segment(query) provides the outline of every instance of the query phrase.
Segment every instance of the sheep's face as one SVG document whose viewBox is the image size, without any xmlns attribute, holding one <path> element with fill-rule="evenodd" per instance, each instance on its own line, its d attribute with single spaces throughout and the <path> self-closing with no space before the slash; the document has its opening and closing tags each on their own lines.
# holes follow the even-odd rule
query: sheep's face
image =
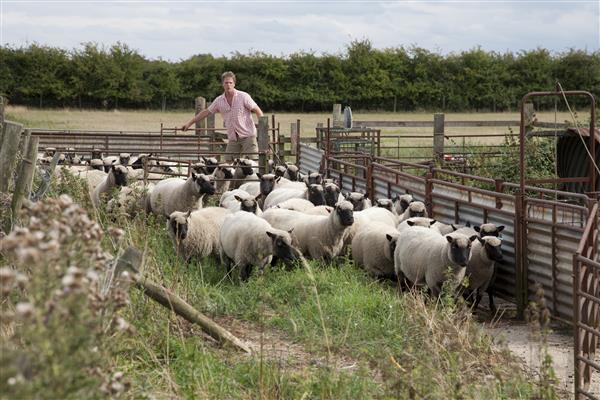
<svg viewBox="0 0 600 400">
<path fill-rule="evenodd" d="M 393 257 L 395 250 L 397 244 L 398 234 L 386 234 L 386 238 L 388 242 L 388 246 L 385 250 L 385 255 L 388 260 L 392 261 L 394 256 Z"/>
<path fill-rule="evenodd" d="M 351 203 L 352 203 L 353 207 L 354 207 L 354 211 L 362 211 L 364 208 L 364 203 L 365 195 L 364 193 L 354 192 L 350 192 L 352 193 L 347 193 L 344 195 L 345 199 Z"/>
<path fill-rule="evenodd" d="M 308 175 L 307 180 L 309 184 L 321 184 L 323 178 L 321 174 L 317 172 L 313 172 Z"/>
<path fill-rule="evenodd" d="M 213 195 L 216 191 L 215 187 L 215 183 L 212 176 L 208 176 L 204 174 L 192 174 L 193 178 L 196 184 L 199 194 Z"/>
<path fill-rule="evenodd" d="M 214 157 L 202 157 L 206 165 L 206 169 L 208 174 L 212 174 L 218 166 L 218 160 Z"/>
<path fill-rule="evenodd" d="M 254 172 L 253 168 L 253 163 L 251 160 L 247 159 L 239 159 L 239 169 L 240 167 L 244 176 L 249 176 L 253 174 Z"/>
<path fill-rule="evenodd" d="M 208 171 L 205 163 L 201 161 L 200 162 L 194 163 L 192 166 L 192 170 L 197 174 L 208 174 Z"/>
<path fill-rule="evenodd" d="M 326 183 L 324 189 L 324 194 L 326 205 L 333 207 L 334 207 L 338 200 L 340 192 L 340 189 L 336 184 L 332 183 Z"/>
<path fill-rule="evenodd" d="M 93 149 L 91 154 L 91 158 L 94 159 L 101 159 L 103 158 L 103 154 L 101 150 L 97 149 Z"/>
<path fill-rule="evenodd" d="M 396 195 L 393 200 L 395 209 L 398 214 L 400 214 L 404 213 L 409 206 L 414 200 L 411 194 L 405 194 L 403 195 Z"/>
<path fill-rule="evenodd" d="M 286 167 L 282 165 L 279 165 L 275 167 L 273 173 L 274 171 L 275 176 L 282 177 L 283 177 L 286 171 Z"/>
<path fill-rule="evenodd" d="M 95 170 L 104 170 L 104 165 L 101 159 L 92 159 L 90 162 L 90 167 Z"/>
<path fill-rule="evenodd" d="M 482 237 L 489 236 L 500 237 L 500 233 L 504 230 L 505 226 L 501 225 L 497 227 L 496 228 L 495 224 L 487 223 L 489 224 L 482 224 L 482 225 L 478 227 L 474 227 L 474 230 L 479 233 L 479 237 L 484 238 Z"/>
<path fill-rule="evenodd" d="M 341 201 L 335 206 L 334 211 L 335 215 L 339 220 L 340 224 L 343 226 L 351 226 L 354 222 L 353 207 L 351 203 L 347 201 Z"/>
<path fill-rule="evenodd" d="M 291 231 L 283 234 L 278 232 L 266 231 L 267 235 L 271 238 L 273 247 L 273 254 L 279 258 L 287 261 L 291 261 L 297 259 L 298 251 L 295 251 L 292 245 L 292 240 L 290 235 Z"/>
<path fill-rule="evenodd" d="M 471 244 L 477 237 L 476 235 L 469 238 L 464 235 L 458 234 L 450 234 L 445 236 L 449 244 L 448 248 L 448 252 L 449 260 L 453 263 L 462 267 L 466 267 L 470 256 Z"/>
<path fill-rule="evenodd" d="M 258 176 L 260 180 L 260 193 L 264 196 L 266 197 L 273 190 L 275 186 L 275 184 L 279 178 L 275 176 L 277 175 L 271 174 L 266 174 L 262 175 L 258 174 Z"/>
<path fill-rule="evenodd" d="M 44 152 L 45 156 L 49 157 L 53 157 L 56 152 L 56 148 L 52 147 L 47 147 Z"/>
<path fill-rule="evenodd" d="M 185 240 L 187 236 L 188 232 L 188 215 L 190 214 L 186 214 L 179 212 L 173 212 L 169 218 L 168 227 L 173 236 L 178 240 Z"/>
<path fill-rule="evenodd" d="M 412 202 L 408 207 L 409 212 L 409 216 L 410 218 L 417 217 L 425 217 L 426 215 L 426 211 L 424 203 L 420 202 Z"/>
<path fill-rule="evenodd" d="M 115 185 L 119 187 L 122 186 L 126 186 L 127 184 L 127 179 L 128 169 L 121 165 L 112 165 L 111 169 L 115 179 Z"/>
<path fill-rule="evenodd" d="M 129 163 L 131 156 L 129 153 L 120 153 L 119 158 L 119 163 L 124 166 L 127 166 Z"/>
<path fill-rule="evenodd" d="M 219 179 L 231 179 L 233 178 L 233 174 L 231 169 L 223 166 L 217 166 L 217 167 L 214 173 L 214 176 Z"/>
<path fill-rule="evenodd" d="M 391 212 L 393 207 L 393 203 L 391 199 L 378 199 L 376 202 L 376 206 L 382 208 L 384 208 L 390 211 Z"/>
<path fill-rule="evenodd" d="M 233 195 L 235 199 L 240 202 L 240 210 L 242 211 L 249 212 L 253 214 L 256 214 L 258 209 L 258 205 L 257 200 L 261 196 L 260 194 L 254 198 L 242 198 L 236 195 Z"/>
<path fill-rule="evenodd" d="M 318 184 L 307 184 L 308 196 L 308 200 L 314 204 L 315 206 L 324 205 L 326 204 L 324 194 L 324 190 L 322 186 Z"/>
<path fill-rule="evenodd" d="M 293 165 L 288 165 L 286 171 L 285 171 L 287 174 L 287 178 L 291 180 L 292 181 L 299 181 L 299 171 L 297 166 Z"/>
<path fill-rule="evenodd" d="M 501 261 L 503 258 L 501 247 L 501 240 L 494 236 L 488 236 L 481 238 L 477 238 L 482 245 L 485 249 L 487 256 L 490 260 L 497 261 Z"/>
</svg>

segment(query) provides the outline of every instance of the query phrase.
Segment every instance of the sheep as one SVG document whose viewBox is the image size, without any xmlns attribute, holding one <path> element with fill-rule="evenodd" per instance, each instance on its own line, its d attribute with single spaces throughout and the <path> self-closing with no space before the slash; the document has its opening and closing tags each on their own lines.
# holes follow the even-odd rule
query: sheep
<svg viewBox="0 0 600 400">
<path fill-rule="evenodd" d="M 277 228 L 286 230 L 293 229 L 294 244 L 297 244 L 298 250 L 306 256 L 315 259 L 320 259 L 326 261 L 330 261 L 341 253 L 346 232 L 354 222 L 352 204 L 346 201 L 339 202 L 328 216 L 323 216 L 307 215 L 300 213 L 292 214 L 289 221 L 284 220 L 280 222 L 274 221 Z M 286 211 L 292 213 L 292 211 L 279 209 L 281 210 L 269 210 L 270 213 Z"/>
<path fill-rule="evenodd" d="M 405 278 L 415 285 L 419 286 L 426 283 L 434 296 L 439 296 L 443 284 L 446 279 L 447 267 L 451 267 L 450 278 L 457 284 L 463 279 L 470 254 L 471 244 L 477 236 L 468 237 L 461 234 L 453 233 L 443 236 L 431 229 L 417 226 L 405 230 L 398 235 L 394 258 L 396 275 L 401 279 Z"/>
<path fill-rule="evenodd" d="M 169 178 L 158 182 L 150 194 L 150 208 L 154 214 L 168 216 L 174 211 L 181 211 L 185 212 L 198 208 L 202 208 L 202 200 L 205 195 L 211 195 L 215 193 L 214 181 L 212 177 L 201 174 L 193 173 L 186 181 L 179 178 Z"/>
<path fill-rule="evenodd" d="M 459 225 L 451 224 L 445 224 L 441 222 L 437 221 L 436 222 L 432 227 L 432 229 L 434 229 L 440 233 L 440 234 L 445 235 L 451 233 L 455 231 L 460 227 Z"/>
<path fill-rule="evenodd" d="M 104 154 L 102 150 L 98 148 L 93 148 L 91 152 L 91 159 L 102 159 L 104 158 Z"/>
<path fill-rule="evenodd" d="M 390 211 L 390 212 L 394 212 L 394 205 L 392 200 L 390 199 L 384 198 L 380 198 L 375 201 L 375 207 L 378 207 L 386 209 Z"/>
<path fill-rule="evenodd" d="M 292 246 L 292 239 L 289 232 L 274 228 L 265 220 L 251 213 L 240 211 L 227 217 L 222 224 L 219 235 L 221 245 L 220 250 L 221 263 L 227 265 L 227 274 L 231 274 L 232 264 L 241 268 L 241 280 L 247 280 L 251 273 L 252 267 L 257 265 L 262 273 L 266 265 L 272 262 L 273 256 L 288 261 L 292 261 L 298 257 L 298 253 Z"/>
<path fill-rule="evenodd" d="M 432 228 L 438 225 L 438 222 L 434 219 L 429 218 L 425 217 L 413 217 L 403 221 L 398 225 L 397 230 L 401 232 L 412 227 L 417 226 L 428 228 Z M 440 232 L 436 230 L 438 233 Z"/>
<path fill-rule="evenodd" d="M 315 207 L 313 203 L 305 199 L 296 198 L 292 198 L 285 201 L 274 206 L 274 208 L 286 209 L 291 210 L 303 212 Z"/>
<path fill-rule="evenodd" d="M 219 165 L 219 163 L 216 157 L 208 157 L 202 156 L 202 158 L 206 166 L 207 172 L 209 174 L 213 174 Z"/>
<path fill-rule="evenodd" d="M 429 217 L 424 203 L 419 201 L 414 201 L 409 204 L 407 209 L 401 214 L 399 218 L 399 223 L 409 218 L 418 217 Z"/>
<path fill-rule="evenodd" d="M 112 166 L 117 164 L 118 162 L 118 157 L 116 156 L 107 156 L 102 159 L 104 166 L 104 171 L 108 173 Z"/>
<path fill-rule="evenodd" d="M 93 170 L 98 170 L 104 172 L 104 164 L 102 160 L 100 159 L 91 159 L 90 164 L 90 168 Z"/>
<path fill-rule="evenodd" d="M 176 211 L 170 214 L 167 223 L 168 232 L 179 255 L 187 261 L 192 257 L 203 258 L 212 255 L 216 257 L 220 255 L 221 251 L 220 246 L 220 229 L 226 217 L 231 215 L 231 211 L 218 207 L 208 207 L 200 210 L 184 212 Z"/>
<path fill-rule="evenodd" d="M 262 174 L 258 173 L 256 174 L 260 181 L 258 182 L 248 182 L 241 185 L 239 189 L 243 190 L 254 196 L 261 194 L 266 198 L 269 193 L 274 189 L 281 178 L 273 174 Z"/>
<path fill-rule="evenodd" d="M 311 184 L 305 183 L 303 189 L 291 189 L 286 186 L 273 190 L 265 199 L 263 208 L 266 209 L 276 205 L 286 200 L 293 198 L 302 198 L 307 199 L 315 205 L 324 205 L 325 203 L 323 187 L 317 184 Z"/>
<path fill-rule="evenodd" d="M 304 211 L 303 212 L 304 214 L 313 215 L 323 215 L 327 216 L 328 215 L 333 211 L 334 207 L 329 206 L 325 205 L 321 205 L 319 206 L 315 206 Z"/>
<path fill-rule="evenodd" d="M 287 165 L 286 171 L 283 175 L 283 177 L 290 180 L 291 181 L 298 181 L 300 180 L 299 175 L 299 170 L 297 166 L 295 165 Z"/>
<path fill-rule="evenodd" d="M 119 164 L 124 166 L 128 166 L 129 162 L 131 158 L 131 154 L 129 153 L 120 153 L 119 156 L 118 162 Z"/>
<path fill-rule="evenodd" d="M 152 190 L 155 184 L 151 183 L 145 184 L 141 181 L 137 181 L 122 187 L 119 193 L 116 197 L 109 200 L 106 208 L 108 213 L 113 214 L 123 214 L 131 216 L 135 216 L 141 211 L 150 212 L 149 203 L 149 194 Z"/>
<path fill-rule="evenodd" d="M 309 172 L 308 176 L 306 178 L 309 184 L 322 184 L 323 178 L 323 177 L 320 173 L 316 172 Z"/>
<path fill-rule="evenodd" d="M 78 174 L 79 177 L 86 180 L 90 194 L 90 196 L 98 185 L 99 185 L 106 179 L 107 175 L 103 170 L 99 170 L 93 169 L 94 170 L 83 171 Z"/>
<path fill-rule="evenodd" d="M 263 213 L 258 203 L 258 199 L 262 195 L 253 196 L 240 189 L 234 189 L 234 190 L 225 192 L 221 197 L 219 203 L 220 207 L 228 209 L 232 212 L 236 212 L 241 210 L 253 213 L 259 215 Z"/>
<path fill-rule="evenodd" d="M 94 207 L 98 208 L 100 204 L 101 200 L 103 200 L 105 196 L 109 195 L 113 188 L 127 185 L 127 175 L 128 171 L 124 166 L 118 165 L 112 165 L 104 181 L 94 188 L 91 197 L 92 203 Z"/>
<path fill-rule="evenodd" d="M 356 265 L 361 266 L 372 275 L 378 278 L 383 278 L 396 279 L 394 264 L 394 252 L 399 232 L 394 228 L 379 222 L 372 222 L 359 232 L 353 239 L 351 245 L 353 259 Z"/>
<path fill-rule="evenodd" d="M 353 212 L 355 222 L 347 232 L 344 241 L 344 253 L 347 253 L 347 250 L 350 246 L 354 237 L 362 228 L 370 223 L 377 221 L 393 228 L 396 228 L 397 224 L 397 217 L 391 212 L 383 208 L 376 207 L 372 207 L 365 210 Z"/>
<path fill-rule="evenodd" d="M 340 195 L 341 191 L 338 185 L 332 182 L 328 182 L 324 184 L 324 193 L 325 201 L 328 206 L 334 207 L 337 202 L 344 199 L 342 197 L 340 200 Z"/>
<path fill-rule="evenodd" d="M 481 299 L 483 290 L 488 293 L 489 302 L 489 306 L 492 313 L 497 312 L 494 303 L 493 279 L 495 275 L 495 263 L 502 260 L 501 241 L 498 237 L 492 236 L 484 236 L 483 238 L 477 237 L 477 241 L 474 242 L 471 251 L 465 274 L 468 278 L 468 286 L 464 291 L 465 299 L 470 300 L 474 298 L 473 309 L 476 310 Z"/>
<path fill-rule="evenodd" d="M 347 192 L 343 194 L 343 195 L 346 200 L 352 203 L 354 207 L 354 211 L 361 211 L 368 208 L 372 207 L 371 201 L 366 197 L 365 193 L 359 192 Z"/>
<path fill-rule="evenodd" d="M 274 166 L 271 172 L 272 173 L 276 176 L 281 177 L 283 177 L 285 174 L 287 170 L 287 169 L 285 165 L 276 165 L 278 166 Z"/>
<path fill-rule="evenodd" d="M 407 192 L 406 194 L 400 195 L 396 194 L 393 198 L 395 212 L 397 215 L 401 215 L 405 212 L 408 207 L 410 203 L 414 201 L 413 196 Z"/>
<path fill-rule="evenodd" d="M 238 188 L 244 183 L 244 180 L 259 180 L 253 168 L 259 167 L 256 161 L 249 159 L 237 159 L 234 161 L 234 165 L 237 165 L 233 177 L 234 180 L 231 186 L 234 190 Z"/>
<path fill-rule="evenodd" d="M 488 236 L 500 237 L 500 233 L 504 230 L 505 226 L 501 225 L 496 227 L 496 225 L 491 223 L 484 223 L 486 224 L 481 224 L 479 227 L 475 226 L 474 229 L 478 234 L 481 238 Z"/>
<path fill-rule="evenodd" d="M 233 169 L 222 165 L 217 165 L 212 173 L 212 175 L 215 179 L 216 190 L 222 193 L 228 191 L 231 184 L 231 180 L 233 177 Z"/>
</svg>

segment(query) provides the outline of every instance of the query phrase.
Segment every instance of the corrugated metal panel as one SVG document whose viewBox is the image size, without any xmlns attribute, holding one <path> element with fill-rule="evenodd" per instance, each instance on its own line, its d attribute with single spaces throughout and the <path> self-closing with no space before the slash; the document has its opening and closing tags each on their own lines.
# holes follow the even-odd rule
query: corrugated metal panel
<svg viewBox="0 0 600 400">
<path fill-rule="evenodd" d="M 300 171 L 305 174 L 312 172 L 320 171 L 321 163 L 324 155 L 324 151 L 315 147 L 313 147 L 307 144 L 300 143 L 300 147 L 299 166 Z"/>
<path fill-rule="evenodd" d="M 425 185 L 422 181 L 418 180 L 402 179 L 396 184 L 395 179 L 386 179 L 374 173 L 373 182 L 374 191 L 376 197 L 390 198 L 397 194 L 403 194 L 407 192 L 413 195 L 414 198 L 419 201 L 424 201 Z"/>
<path fill-rule="evenodd" d="M 589 176 L 589 156 L 586 151 L 580 137 L 565 136 L 560 138 L 557 145 L 557 166 L 559 177 L 582 177 Z M 565 183 L 562 190 L 573 192 L 582 193 L 588 189 L 584 183 Z M 600 160 L 600 141 L 596 145 L 596 151 L 595 160 Z M 600 190 L 600 174 L 597 174 L 596 190 Z M 584 139 L 586 146 L 589 144 L 589 138 Z"/>
</svg>

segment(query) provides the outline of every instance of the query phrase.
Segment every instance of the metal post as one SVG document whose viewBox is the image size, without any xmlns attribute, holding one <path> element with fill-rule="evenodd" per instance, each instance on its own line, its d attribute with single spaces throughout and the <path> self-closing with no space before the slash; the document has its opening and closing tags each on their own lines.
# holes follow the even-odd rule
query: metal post
<svg viewBox="0 0 600 400">
<path fill-rule="evenodd" d="M 434 159 L 440 162 L 443 160 L 444 148 L 444 129 L 445 115 L 442 113 L 435 113 L 433 122 L 434 126 L 433 137 L 433 151 Z"/>
<path fill-rule="evenodd" d="M 340 104 L 334 104 L 333 107 L 333 111 L 332 116 L 333 120 L 332 123 L 334 128 L 342 128 L 344 125 L 343 117 L 342 112 L 342 105 Z"/>
<path fill-rule="evenodd" d="M 263 169 L 263 173 L 267 173 L 265 172 L 268 171 L 268 157 L 267 153 L 269 149 L 269 119 L 266 115 L 258 118 L 258 123 L 257 138 L 259 153 L 259 164 Z"/>
</svg>

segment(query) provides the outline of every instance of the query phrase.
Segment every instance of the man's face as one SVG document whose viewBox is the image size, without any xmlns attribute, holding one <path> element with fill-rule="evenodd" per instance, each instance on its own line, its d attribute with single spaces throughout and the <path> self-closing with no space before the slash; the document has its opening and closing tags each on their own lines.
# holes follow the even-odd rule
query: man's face
<svg viewBox="0 0 600 400">
<path fill-rule="evenodd" d="M 235 85 L 234 81 L 232 77 L 226 77 L 223 81 L 223 85 L 222 83 L 225 92 L 228 93 L 233 93 Z"/>
</svg>

